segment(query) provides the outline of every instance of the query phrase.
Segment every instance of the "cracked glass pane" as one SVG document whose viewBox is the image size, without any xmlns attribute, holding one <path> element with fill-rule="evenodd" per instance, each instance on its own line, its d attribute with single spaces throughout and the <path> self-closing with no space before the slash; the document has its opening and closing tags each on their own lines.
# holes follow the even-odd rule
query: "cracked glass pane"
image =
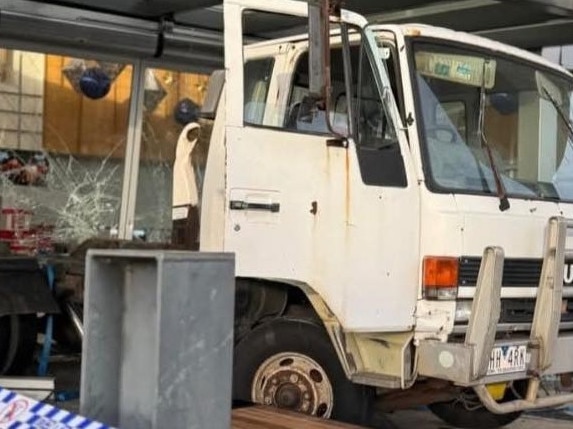
<svg viewBox="0 0 573 429">
<path fill-rule="evenodd" d="M 198 188 L 202 180 L 201 169 L 195 167 L 201 156 L 193 143 L 193 131 L 197 126 L 199 110 L 205 93 L 208 76 L 161 69 L 147 69 L 145 77 L 144 110 L 135 220 L 134 235 L 148 242 L 163 243 L 173 243 L 189 249 L 196 249 L 198 229 Z M 183 239 L 180 228 L 187 238 Z"/>
<path fill-rule="evenodd" d="M 34 254 L 45 252 L 68 252 L 86 240 L 94 237 L 112 238 L 117 235 L 120 209 L 131 86 L 131 66 L 14 50 L 0 50 L 0 184 L 1 206 L 0 240 L 15 253 Z"/>
</svg>

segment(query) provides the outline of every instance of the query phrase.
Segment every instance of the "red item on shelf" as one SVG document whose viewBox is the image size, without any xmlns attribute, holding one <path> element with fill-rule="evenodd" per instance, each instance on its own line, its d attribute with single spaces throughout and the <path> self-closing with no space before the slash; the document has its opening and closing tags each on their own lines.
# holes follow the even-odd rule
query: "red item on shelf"
<svg viewBox="0 0 573 429">
<path fill-rule="evenodd" d="M 32 226 L 32 212 L 27 210 L 12 208 L 5 208 L 0 211 L 0 241 L 8 243 L 11 253 L 27 255 L 34 255 L 38 253 L 47 253 L 53 251 L 53 243 L 52 238 L 53 230 L 53 226 L 45 225 Z"/>
<path fill-rule="evenodd" d="M 7 231 L 29 231 L 31 228 L 32 216 L 32 212 L 27 210 L 14 208 L 3 208 L 0 212 L 0 231 L 4 230 Z"/>
</svg>

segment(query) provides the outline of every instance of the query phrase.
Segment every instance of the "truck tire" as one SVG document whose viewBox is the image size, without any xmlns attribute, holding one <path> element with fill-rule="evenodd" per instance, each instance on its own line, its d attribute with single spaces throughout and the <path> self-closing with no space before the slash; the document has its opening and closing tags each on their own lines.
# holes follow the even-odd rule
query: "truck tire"
<svg viewBox="0 0 573 429">
<path fill-rule="evenodd" d="M 34 362 L 38 329 L 36 314 L 29 315 L 9 315 L 0 317 L 0 375 L 5 375 L 18 376 L 27 375 L 27 371 L 31 368 Z"/>
<path fill-rule="evenodd" d="M 329 338 L 322 327 L 310 322 L 280 318 L 263 324 L 257 327 L 248 334 L 236 345 L 234 353 L 233 384 L 233 399 L 237 401 L 263 404 L 324 418 L 328 418 L 354 424 L 369 424 L 374 396 L 374 389 L 350 382 L 345 375 Z"/>
<path fill-rule="evenodd" d="M 459 399 L 448 402 L 433 403 L 429 405 L 429 409 L 438 417 L 450 425 L 460 428 L 467 429 L 490 429 L 499 428 L 507 425 L 518 419 L 522 413 L 517 412 L 506 414 L 494 414 L 488 410 L 479 403 L 479 397 L 470 389 L 463 393 L 467 400 L 473 404 L 469 406 Z M 511 389 L 507 389 L 505 396 L 502 401 L 506 401 L 516 399 L 516 396 Z M 515 386 L 519 391 L 522 386 Z"/>
</svg>

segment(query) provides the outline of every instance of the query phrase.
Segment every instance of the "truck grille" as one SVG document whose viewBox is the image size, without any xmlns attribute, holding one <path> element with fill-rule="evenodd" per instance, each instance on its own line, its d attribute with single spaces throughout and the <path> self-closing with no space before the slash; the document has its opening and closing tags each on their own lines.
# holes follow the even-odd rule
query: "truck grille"
<svg viewBox="0 0 573 429">
<path fill-rule="evenodd" d="M 533 317 L 535 306 L 535 300 L 531 299 L 502 299 L 501 304 L 501 311 L 499 323 L 530 323 L 533 321 Z M 573 322 L 573 300 L 569 300 L 567 304 L 566 312 L 562 313 L 561 322 Z"/>
<path fill-rule="evenodd" d="M 505 258 L 504 264 L 502 285 L 505 287 L 538 287 L 541 272 L 542 264 L 542 259 L 514 258 Z M 459 286 L 476 286 L 481 260 L 479 257 L 461 257 L 459 268 Z M 573 260 L 568 260 L 565 264 L 565 277 L 564 286 L 573 286 L 572 269 L 573 271 Z"/>
<path fill-rule="evenodd" d="M 542 260 L 531 258 L 505 258 L 502 282 L 503 287 L 538 287 L 542 266 Z M 508 327 L 512 330 L 528 329 L 533 320 L 536 299 L 526 298 L 501 299 L 501 311 L 499 324 Z M 459 287 L 476 287 L 481 261 L 480 257 L 461 257 L 459 268 Z M 573 325 L 573 299 L 568 299 L 561 318 L 561 329 L 571 329 Z M 573 286 L 573 260 L 567 260 L 565 264 L 564 281 L 564 286 Z M 456 326 L 465 326 L 466 322 L 456 322 Z"/>
<path fill-rule="evenodd" d="M 501 305 L 500 318 L 498 322 L 498 331 L 503 333 L 503 335 L 514 335 L 510 333 L 521 333 L 530 331 L 534 313 L 535 303 L 535 299 L 519 299 L 514 298 L 510 299 L 501 299 Z M 561 316 L 560 326 L 559 330 L 562 332 L 573 330 L 573 300 L 568 300 L 567 306 Z M 454 337 L 465 334 L 468 325 L 468 321 L 456 321 L 453 333 Z"/>
</svg>

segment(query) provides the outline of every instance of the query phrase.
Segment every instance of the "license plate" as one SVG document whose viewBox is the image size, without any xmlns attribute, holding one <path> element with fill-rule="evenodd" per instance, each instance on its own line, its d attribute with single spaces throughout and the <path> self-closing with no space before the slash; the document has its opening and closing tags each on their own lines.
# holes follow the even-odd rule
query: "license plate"
<svg viewBox="0 0 573 429">
<path fill-rule="evenodd" d="M 509 345 L 507 346 L 497 346 L 493 348 L 491 353 L 487 375 L 496 375 L 517 372 L 521 372 L 526 370 L 529 357 L 527 353 L 527 345 Z"/>
</svg>

